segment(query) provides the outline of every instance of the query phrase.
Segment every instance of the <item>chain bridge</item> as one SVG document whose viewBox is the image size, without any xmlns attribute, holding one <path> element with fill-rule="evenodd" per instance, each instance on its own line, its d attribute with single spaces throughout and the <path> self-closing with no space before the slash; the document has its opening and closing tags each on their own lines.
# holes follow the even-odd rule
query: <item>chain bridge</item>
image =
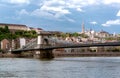
<svg viewBox="0 0 120 78">
<path fill-rule="evenodd" d="M 54 57 L 52 51 L 53 49 L 66 48 L 72 48 L 87 47 L 92 47 L 107 46 L 120 46 L 120 42 L 113 42 L 99 43 L 77 43 L 70 41 L 68 41 L 60 39 L 57 38 L 52 36 L 52 35 L 54 35 L 49 32 L 41 31 L 43 32 L 40 32 L 38 37 L 27 44 L 23 47 L 15 50 L 12 50 L 12 53 L 17 53 L 26 52 L 30 51 L 39 52 L 40 58 L 52 58 Z"/>
</svg>

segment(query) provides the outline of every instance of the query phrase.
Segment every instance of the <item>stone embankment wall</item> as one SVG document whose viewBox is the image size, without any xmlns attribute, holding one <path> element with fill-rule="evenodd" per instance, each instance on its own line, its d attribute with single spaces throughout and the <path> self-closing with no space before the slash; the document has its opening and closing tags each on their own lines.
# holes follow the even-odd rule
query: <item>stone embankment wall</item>
<svg viewBox="0 0 120 78">
<path fill-rule="evenodd" d="M 115 57 L 113 56 L 117 57 L 115 56 L 120 56 L 120 52 L 98 52 L 100 53 L 92 52 L 84 52 L 82 53 L 57 53 L 53 55 L 56 57 L 93 57 L 91 56 L 95 57 L 99 57 L 97 56 L 102 57 Z"/>
<path fill-rule="evenodd" d="M 32 58 L 34 56 L 30 53 L 24 54 L 17 54 L 5 53 L 4 54 L 0 53 L 0 58 Z"/>
</svg>

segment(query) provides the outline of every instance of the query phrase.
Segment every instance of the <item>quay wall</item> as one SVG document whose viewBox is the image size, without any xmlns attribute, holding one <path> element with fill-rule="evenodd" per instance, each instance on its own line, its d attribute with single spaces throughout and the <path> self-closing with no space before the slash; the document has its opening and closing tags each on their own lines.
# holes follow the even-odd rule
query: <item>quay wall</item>
<svg viewBox="0 0 120 78">
<path fill-rule="evenodd" d="M 120 52 L 87 52 L 73 53 L 61 53 L 63 52 L 59 53 L 55 53 L 54 51 L 53 55 L 54 53 L 54 57 L 120 57 Z M 22 55 L 24 54 L 20 55 L 22 54 L 8 54 L 10 53 L 2 54 L 0 52 L 0 58 L 22 58 L 22 57 L 27 58 L 31 58 L 35 57 L 31 54 L 27 54 L 26 56 L 26 54 Z"/>
<path fill-rule="evenodd" d="M 56 54 L 58 53 L 54 54 L 55 57 L 93 57 L 91 56 L 96 57 L 119 57 L 120 56 L 120 52 L 98 52 L 100 53 L 92 52 L 85 52 L 81 53 L 60 53 Z"/>
<path fill-rule="evenodd" d="M 27 54 L 17 54 L 5 53 L 4 54 L 0 53 L 0 58 L 32 58 L 34 56 L 30 54 L 30 53 L 26 55 Z"/>
</svg>

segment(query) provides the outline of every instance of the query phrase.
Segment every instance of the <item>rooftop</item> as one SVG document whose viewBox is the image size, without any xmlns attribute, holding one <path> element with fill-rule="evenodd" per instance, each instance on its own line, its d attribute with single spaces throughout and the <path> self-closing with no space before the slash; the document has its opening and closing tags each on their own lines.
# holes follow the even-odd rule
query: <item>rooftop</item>
<svg viewBox="0 0 120 78">
<path fill-rule="evenodd" d="M 11 26 L 16 26 L 27 27 L 26 25 L 18 24 L 10 24 L 4 23 L 0 23 L 0 25 L 4 25 Z"/>
</svg>

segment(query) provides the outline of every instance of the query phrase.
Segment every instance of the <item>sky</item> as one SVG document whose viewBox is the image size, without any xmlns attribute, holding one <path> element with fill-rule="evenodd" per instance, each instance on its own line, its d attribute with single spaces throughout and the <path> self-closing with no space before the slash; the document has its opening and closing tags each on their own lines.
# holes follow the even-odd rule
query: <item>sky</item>
<svg viewBox="0 0 120 78">
<path fill-rule="evenodd" d="M 22 24 L 26 25 L 30 27 L 41 28 L 48 31 L 53 31 L 72 32 L 81 32 L 81 27 L 82 23 L 84 23 L 86 31 L 91 29 L 96 31 L 100 31 L 103 30 L 110 33 L 120 33 L 120 0 L 0 0 L 0 23 L 20 24 Z"/>
</svg>

